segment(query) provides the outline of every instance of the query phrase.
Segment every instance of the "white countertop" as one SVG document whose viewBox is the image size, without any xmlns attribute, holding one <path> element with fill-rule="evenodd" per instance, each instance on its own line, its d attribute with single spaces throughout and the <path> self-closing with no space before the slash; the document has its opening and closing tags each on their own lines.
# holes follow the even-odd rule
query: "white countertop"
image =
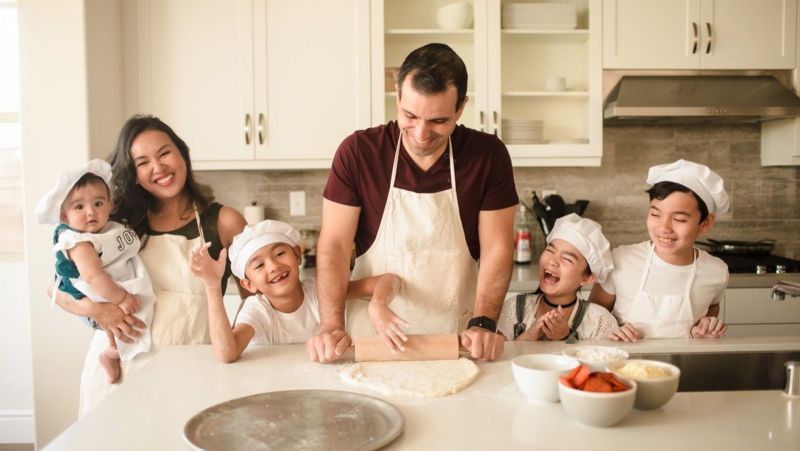
<svg viewBox="0 0 800 451">
<path fill-rule="evenodd" d="M 439 449 L 588 449 L 641 450 L 727 449 L 731 450 L 800 449 L 800 399 L 789 399 L 776 390 L 756 391 L 679 393 L 663 408 L 649 412 L 635 410 L 616 427 L 600 429 L 583 426 L 570 418 L 560 404 L 542 404 L 526 400 L 515 385 L 509 361 L 517 355 L 538 352 L 559 352 L 566 346 L 561 342 L 509 343 L 501 360 L 489 363 L 478 362 L 481 373 L 475 383 L 455 395 L 431 399 L 385 398 L 404 413 L 406 421 L 404 433 L 386 448 L 416 450 Z M 327 389 L 352 391 L 378 396 L 367 390 L 356 389 L 339 381 L 340 363 L 326 365 L 308 362 L 304 345 L 255 346 L 247 350 L 240 361 L 232 364 L 217 363 L 210 346 L 173 347 L 162 350 L 144 370 L 101 403 L 96 410 L 73 424 L 46 448 L 54 450 L 185 450 L 182 433 L 185 422 L 200 410 L 230 399 L 270 391 L 296 389 Z M 789 337 L 707 340 L 654 340 L 622 346 L 630 352 L 709 352 L 775 350 L 800 350 L 800 336 Z"/>
</svg>

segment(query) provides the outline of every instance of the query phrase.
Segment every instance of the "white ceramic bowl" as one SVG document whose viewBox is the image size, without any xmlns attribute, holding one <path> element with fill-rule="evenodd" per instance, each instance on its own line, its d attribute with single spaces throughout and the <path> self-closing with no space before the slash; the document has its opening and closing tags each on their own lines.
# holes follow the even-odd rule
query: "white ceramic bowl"
<svg viewBox="0 0 800 451">
<path fill-rule="evenodd" d="M 663 362 L 651 360 L 642 360 L 632 359 L 612 363 L 607 366 L 608 370 L 619 377 L 634 380 L 638 386 L 634 408 L 641 410 L 651 410 L 660 408 L 670 400 L 676 392 L 678 387 L 681 373 L 677 366 Z M 635 374 L 625 370 L 619 370 L 628 363 L 657 367 L 666 370 L 670 375 L 666 377 L 648 377 L 643 374 Z"/>
<path fill-rule="evenodd" d="M 464 29 L 471 28 L 473 23 L 473 8 L 472 4 L 465 2 L 457 2 L 444 5 L 437 10 L 437 24 L 443 29 Z"/>
<path fill-rule="evenodd" d="M 615 347 L 597 346 L 577 346 L 563 350 L 563 354 L 576 359 L 588 366 L 591 372 L 601 371 L 605 371 L 608 364 L 618 361 L 627 359 L 630 355 L 625 351 Z"/>
<path fill-rule="evenodd" d="M 559 381 L 558 386 L 561 402 L 567 412 L 572 418 L 585 425 L 597 427 L 608 427 L 617 423 L 627 416 L 633 407 L 637 388 L 636 382 L 625 378 L 618 378 L 624 383 L 630 387 L 627 391 L 607 393 L 588 392 L 568 387 Z"/>
<path fill-rule="evenodd" d="M 515 380 L 520 390 L 529 399 L 546 402 L 559 402 L 558 381 L 560 376 L 565 375 L 580 364 L 577 360 L 566 356 L 547 354 L 530 354 L 516 357 L 512 361 L 512 369 Z"/>
</svg>

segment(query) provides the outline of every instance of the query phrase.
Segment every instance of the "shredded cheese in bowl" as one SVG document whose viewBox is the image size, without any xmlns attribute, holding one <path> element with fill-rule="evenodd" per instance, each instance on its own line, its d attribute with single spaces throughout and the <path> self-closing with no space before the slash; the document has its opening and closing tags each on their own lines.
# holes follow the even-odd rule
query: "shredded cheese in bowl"
<svg viewBox="0 0 800 451">
<path fill-rule="evenodd" d="M 628 362 L 623 365 L 615 369 L 615 371 L 624 376 L 636 379 L 658 379 L 671 377 L 672 375 L 670 370 L 661 366 L 648 364 L 637 362 Z"/>
</svg>

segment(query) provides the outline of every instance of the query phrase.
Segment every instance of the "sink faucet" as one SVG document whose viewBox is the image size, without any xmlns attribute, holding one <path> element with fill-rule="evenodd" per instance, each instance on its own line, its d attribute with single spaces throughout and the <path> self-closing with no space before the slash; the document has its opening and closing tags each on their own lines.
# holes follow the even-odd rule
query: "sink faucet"
<svg viewBox="0 0 800 451">
<path fill-rule="evenodd" d="M 771 296 L 772 300 L 784 300 L 786 295 L 794 297 L 800 297 L 800 285 L 792 282 L 784 281 L 779 281 L 776 285 L 772 287 Z"/>
</svg>

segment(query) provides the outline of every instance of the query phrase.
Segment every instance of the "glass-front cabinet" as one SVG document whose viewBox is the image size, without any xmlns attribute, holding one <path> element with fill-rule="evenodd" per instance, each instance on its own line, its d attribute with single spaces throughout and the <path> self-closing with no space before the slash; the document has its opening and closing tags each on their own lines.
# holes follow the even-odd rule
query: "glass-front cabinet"
<svg viewBox="0 0 800 451">
<path fill-rule="evenodd" d="M 469 71 L 468 102 L 461 122 L 467 126 L 498 135 L 507 145 L 515 166 L 599 166 L 602 154 L 602 113 L 601 0 L 510 1 L 506 0 L 475 0 L 455 3 L 451 0 L 371 0 L 372 122 L 376 124 L 396 118 L 396 96 L 392 79 L 406 55 L 416 48 L 432 41 L 449 44 L 464 60 Z"/>
</svg>

